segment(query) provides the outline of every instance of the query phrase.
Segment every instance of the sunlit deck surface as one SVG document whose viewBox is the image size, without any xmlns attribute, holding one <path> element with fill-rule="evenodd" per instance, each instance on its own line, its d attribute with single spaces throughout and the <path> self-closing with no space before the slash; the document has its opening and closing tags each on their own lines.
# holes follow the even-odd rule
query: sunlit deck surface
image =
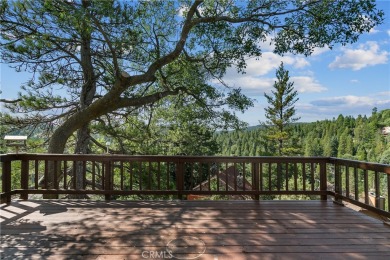
<svg viewBox="0 0 390 260">
<path fill-rule="evenodd" d="M 348 208 L 337 205 L 329 201 L 139 201 L 135 202 L 123 201 L 71 201 L 57 200 L 39 201 L 13 201 L 9 206 L 1 205 L 1 259 L 150 259 L 154 258 L 199 259 L 390 259 L 390 227 L 380 221 Z"/>
</svg>

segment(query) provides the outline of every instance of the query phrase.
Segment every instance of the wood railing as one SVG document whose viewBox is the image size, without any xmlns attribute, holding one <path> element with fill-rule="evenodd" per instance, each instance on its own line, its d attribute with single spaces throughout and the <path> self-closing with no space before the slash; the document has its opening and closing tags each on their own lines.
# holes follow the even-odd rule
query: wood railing
<svg viewBox="0 0 390 260">
<path fill-rule="evenodd" d="M 19 194 L 21 199 L 27 200 L 32 194 L 42 194 L 47 197 L 57 198 L 61 195 L 87 195 L 98 198 L 103 195 L 106 200 L 117 199 L 181 199 L 197 197 L 212 199 L 284 199 L 288 197 L 298 199 L 316 199 L 327 200 L 327 196 L 332 196 L 338 202 L 346 201 L 390 218 L 390 165 L 371 163 L 324 157 L 203 157 L 181 156 L 145 156 L 99 155 L 19 154 L 1 155 L 2 170 L 1 203 L 10 203 L 12 195 Z"/>
</svg>

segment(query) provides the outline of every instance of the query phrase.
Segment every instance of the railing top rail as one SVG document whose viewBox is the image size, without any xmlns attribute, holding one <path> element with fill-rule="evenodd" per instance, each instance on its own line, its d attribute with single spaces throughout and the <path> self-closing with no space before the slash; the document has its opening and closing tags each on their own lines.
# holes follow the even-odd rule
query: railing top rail
<svg viewBox="0 0 390 260">
<path fill-rule="evenodd" d="M 18 155 L 20 154 L 0 154 L 0 162 L 4 162 L 16 160 L 19 160 Z"/>
<path fill-rule="evenodd" d="M 43 160 L 64 161 L 64 160 L 73 161 L 129 161 L 172 162 L 191 162 L 214 163 L 297 163 L 329 163 L 349 166 L 361 169 L 382 172 L 390 174 L 390 165 L 384 164 L 329 157 L 302 157 L 258 156 L 254 157 L 246 156 L 194 156 L 178 155 L 174 156 L 156 155 L 131 155 L 109 154 L 26 154 L 6 154 L 0 155 L 0 162 L 4 162 L 18 160 Z"/>
<path fill-rule="evenodd" d="M 370 162 L 359 161 L 355 160 L 343 159 L 331 157 L 330 159 L 329 157 L 330 162 L 335 164 L 344 165 L 352 167 L 356 167 L 360 169 L 375 171 L 381 172 L 385 173 L 390 174 L 390 165 Z"/>
<path fill-rule="evenodd" d="M 248 157 L 250 156 L 188 156 L 178 155 L 174 156 L 156 155 L 139 155 L 95 154 L 8 154 L 4 155 L 0 155 L 0 162 L 16 160 L 40 160 L 44 159 L 49 160 L 66 160 L 89 161 L 151 161 L 156 162 L 160 161 L 175 162 L 231 162 L 242 163 L 246 162 L 255 163 L 287 163 L 285 162 L 294 163 L 310 162 L 317 163 L 322 162 L 326 163 L 330 161 L 328 157 L 288 157 L 266 156 Z"/>
</svg>

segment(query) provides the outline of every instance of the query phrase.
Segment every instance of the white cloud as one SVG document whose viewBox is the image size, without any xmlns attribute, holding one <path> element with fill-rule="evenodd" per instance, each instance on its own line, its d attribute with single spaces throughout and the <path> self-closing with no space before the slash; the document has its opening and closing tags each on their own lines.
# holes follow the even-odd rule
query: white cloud
<svg viewBox="0 0 390 260">
<path fill-rule="evenodd" d="M 230 86 L 235 87 L 239 87 L 248 95 L 263 95 L 264 92 L 269 92 L 272 87 L 274 83 L 275 79 L 273 78 L 254 77 L 245 75 L 240 75 L 242 76 L 239 76 L 235 79 L 224 79 L 225 83 L 226 83 Z"/>
<path fill-rule="evenodd" d="M 388 91 L 386 91 L 375 93 L 374 96 L 381 96 L 388 97 L 390 100 L 390 90 Z"/>
<path fill-rule="evenodd" d="M 264 92 L 268 93 L 272 89 L 274 82 L 278 79 L 274 78 L 260 77 L 255 77 L 247 75 L 242 75 L 234 79 L 225 79 L 224 82 L 233 87 L 241 87 L 245 94 L 250 95 L 263 95 Z M 294 88 L 300 93 L 305 93 L 322 92 L 327 90 L 327 88 L 321 85 L 315 78 L 307 76 L 300 76 L 296 77 L 291 77 L 289 81 L 294 82 Z"/>
<path fill-rule="evenodd" d="M 390 37 L 390 30 L 387 30 L 387 33 Z"/>
<path fill-rule="evenodd" d="M 380 31 L 374 28 L 371 28 L 369 32 L 369 34 L 375 34 L 380 32 Z"/>
<path fill-rule="evenodd" d="M 327 88 L 321 85 L 314 77 L 302 76 L 299 76 L 295 77 L 291 77 L 289 81 L 294 82 L 294 86 L 297 91 L 301 93 L 316 92 L 322 92 L 327 90 Z"/>
<path fill-rule="evenodd" d="M 319 48 L 320 47 L 315 47 L 311 55 L 312 56 L 318 56 L 326 52 L 330 51 L 329 47 L 325 47 Z"/>
<path fill-rule="evenodd" d="M 359 96 L 347 95 L 349 96 L 343 96 L 327 98 L 316 100 L 311 102 L 311 104 L 318 106 L 325 107 L 333 106 L 331 107 L 339 106 L 337 107 L 344 106 L 373 106 L 375 103 L 375 99 L 371 97 Z"/>
<path fill-rule="evenodd" d="M 275 73 L 282 60 L 285 65 L 289 65 L 295 68 L 300 69 L 310 65 L 308 61 L 302 57 L 289 55 L 282 57 L 271 52 L 265 52 L 259 60 L 253 59 L 247 60 L 247 67 L 244 74 L 238 74 L 234 68 L 229 68 L 223 79 L 226 84 L 233 87 L 241 87 L 246 94 L 251 95 L 261 95 L 265 92 L 269 92 L 276 80 Z M 321 92 L 327 89 L 319 83 L 314 77 L 313 73 L 303 76 L 292 76 L 290 72 L 290 79 L 294 84 L 295 89 L 300 93 L 317 92 Z M 272 73 L 272 77 L 265 77 L 268 73 Z"/>
<path fill-rule="evenodd" d="M 352 95 L 346 96 L 341 96 L 325 98 L 313 101 L 309 103 L 303 103 L 297 102 L 296 107 L 298 116 L 301 116 L 302 120 L 300 121 L 311 121 L 336 118 L 339 114 L 355 116 L 362 115 L 369 115 L 374 107 L 377 107 L 379 111 L 390 107 L 390 94 L 388 91 L 386 95 L 379 95 L 382 93 L 375 93 L 369 96 L 356 96 Z"/>
<path fill-rule="evenodd" d="M 272 72 L 274 73 L 279 66 L 282 61 L 286 65 L 290 65 L 295 68 L 303 68 L 310 65 L 310 64 L 305 58 L 297 56 L 292 55 L 280 56 L 271 52 L 264 52 L 260 58 L 256 59 L 252 58 L 247 60 L 247 66 L 245 70 L 246 74 L 253 77 L 257 76 L 262 76 Z M 234 68 L 229 68 L 226 74 L 225 79 L 235 79 L 239 76 Z"/>
<path fill-rule="evenodd" d="M 304 58 L 300 57 L 296 57 L 295 60 L 294 64 L 293 65 L 294 68 L 303 68 L 310 65 L 310 63 Z"/>
<path fill-rule="evenodd" d="M 369 41 L 364 44 L 359 45 L 357 49 L 344 48 L 342 56 L 337 56 L 333 62 L 329 64 L 329 68 L 333 69 L 338 68 L 350 68 L 353 70 L 359 70 L 368 66 L 372 66 L 380 64 L 386 64 L 388 60 L 389 52 L 385 51 L 380 51 L 380 47 L 375 41 Z"/>
<path fill-rule="evenodd" d="M 351 83 L 355 84 L 360 82 L 358 81 L 360 80 L 352 79 L 351 79 L 350 82 Z"/>
<path fill-rule="evenodd" d="M 378 107 L 379 110 L 384 109 L 390 107 L 390 95 L 384 96 L 379 94 L 381 93 L 377 93 L 370 96 L 357 96 L 351 95 L 326 98 L 313 101 L 309 103 L 313 106 L 325 109 L 331 111 L 335 110 L 336 111 L 342 111 L 343 115 L 346 111 L 350 111 L 356 110 L 358 111 L 363 108 L 367 109 L 371 109 L 374 107 Z"/>
<path fill-rule="evenodd" d="M 247 68 L 246 70 L 247 74 L 260 76 L 265 75 L 276 70 L 279 66 L 282 61 L 286 65 L 300 66 L 301 67 L 303 66 L 303 62 L 298 59 L 291 56 L 286 56 L 282 57 L 278 55 L 271 52 L 266 52 L 262 54 L 262 56 L 258 59 L 260 60 L 252 59 L 248 60 L 247 64 Z"/>
</svg>

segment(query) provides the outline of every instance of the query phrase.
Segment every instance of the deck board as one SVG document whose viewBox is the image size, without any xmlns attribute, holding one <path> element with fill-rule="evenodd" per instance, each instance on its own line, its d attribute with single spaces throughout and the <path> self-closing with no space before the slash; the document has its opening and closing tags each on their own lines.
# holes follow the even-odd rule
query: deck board
<svg viewBox="0 0 390 260">
<path fill-rule="evenodd" d="M 9 205 L 0 205 L 1 237 L 1 259 L 143 259 L 172 258 L 167 251 L 167 246 L 171 240 L 176 241 L 173 256 L 180 259 L 189 259 L 200 255 L 197 259 L 359 259 L 390 259 L 390 227 L 377 220 L 345 207 L 322 201 L 140 201 L 114 201 L 110 202 L 98 201 L 14 201 Z M 194 245 L 179 244 L 178 239 L 184 237 Z M 195 250 L 201 250 L 204 244 L 205 252 L 201 254 Z"/>
</svg>

